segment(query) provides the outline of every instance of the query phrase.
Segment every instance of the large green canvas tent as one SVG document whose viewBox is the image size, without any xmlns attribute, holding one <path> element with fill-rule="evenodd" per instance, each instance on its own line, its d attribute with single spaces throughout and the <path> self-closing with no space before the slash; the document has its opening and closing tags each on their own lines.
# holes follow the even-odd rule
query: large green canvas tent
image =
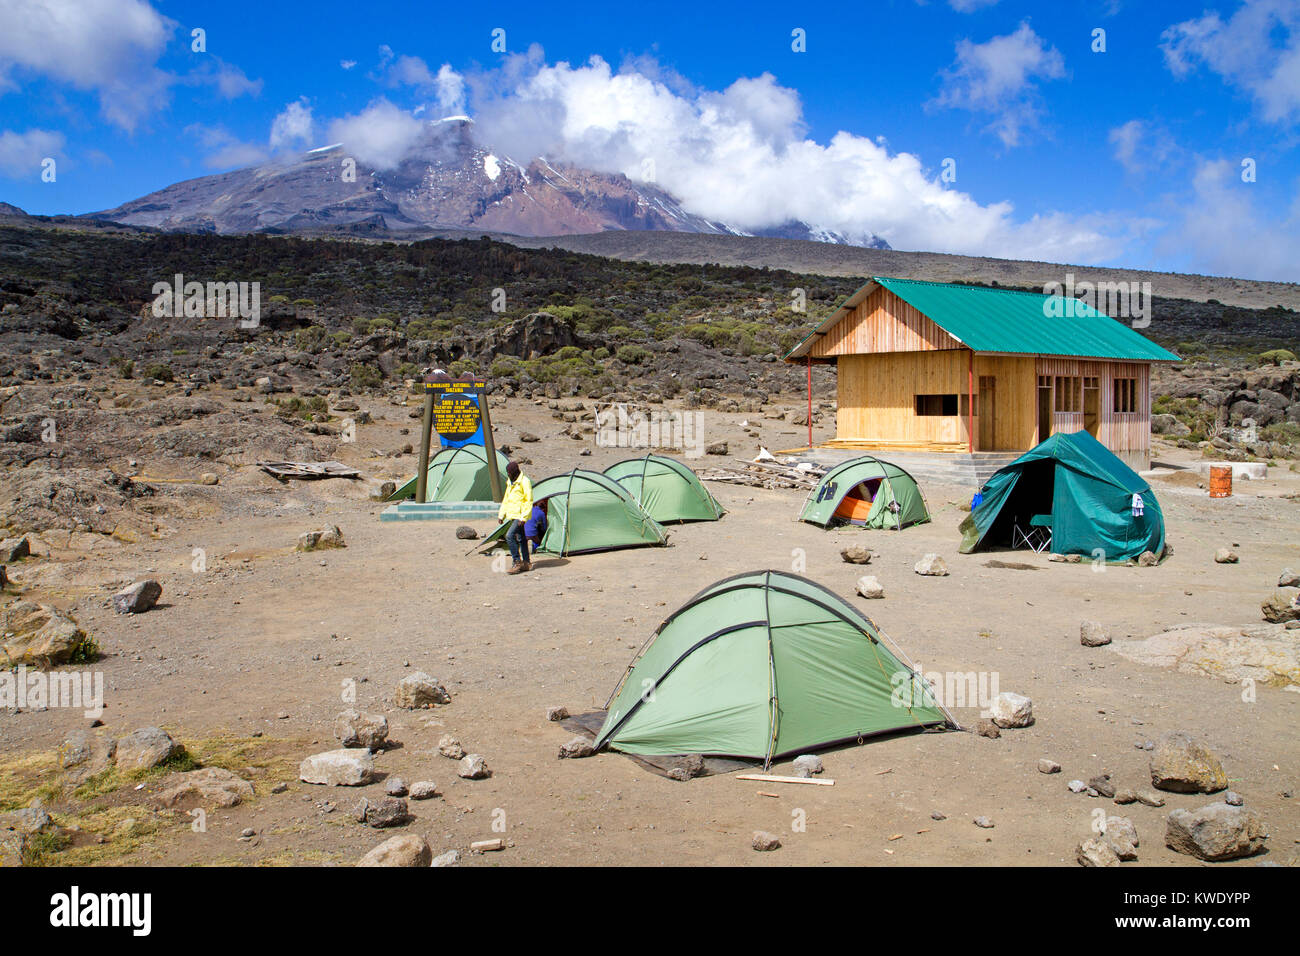
<svg viewBox="0 0 1300 956">
<path fill-rule="evenodd" d="M 427 496 L 429 501 L 493 501 L 485 448 L 481 445 L 470 444 L 465 446 L 442 448 L 430 461 L 428 469 Z M 387 500 L 402 500 L 415 497 L 417 477 L 413 477 L 394 492 Z M 498 452 L 496 458 L 503 488 L 508 484 L 505 474 L 507 459 Z"/>
<path fill-rule="evenodd" d="M 1086 431 L 1055 434 L 1007 466 L 997 471 L 981 489 L 982 501 L 958 526 L 962 535 L 961 552 L 1013 545 L 1015 528 L 1050 527 L 1050 552 L 1061 554 L 1075 553 L 1114 562 L 1135 558 L 1147 551 L 1162 557 L 1164 549 L 1164 523 L 1161 508 L 1149 484 Z M 1135 514 L 1134 496 L 1141 496 L 1141 514 Z"/>
<path fill-rule="evenodd" d="M 680 521 L 709 521 L 718 519 L 726 512 L 704 486 L 693 470 L 675 459 L 647 453 L 644 457 L 621 461 L 604 470 L 604 474 L 620 483 L 652 518 L 661 523 Z"/>
<path fill-rule="evenodd" d="M 667 543 L 667 534 L 661 526 L 641 509 L 626 489 L 613 479 L 594 471 L 575 469 L 571 472 L 544 479 L 533 485 L 533 501 L 546 503 L 547 529 L 537 551 L 561 555 Z M 508 522 L 502 524 L 485 540 L 486 550 L 503 543 Z"/>
<path fill-rule="evenodd" d="M 955 724 L 912 665 L 883 643 L 882 635 L 870 619 L 834 593 L 806 578 L 782 571 L 759 570 L 724 579 L 703 590 L 665 620 L 635 658 L 613 695 L 595 745 L 649 757 L 694 753 L 771 761 L 817 748 L 899 730 Z"/>
<path fill-rule="evenodd" d="M 844 461 L 828 471 L 808 496 L 799 519 L 825 528 L 834 523 L 849 521 L 871 528 L 892 528 L 897 530 L 913 524 L 928 522 L 930 517 L 921 491 L 912 476 L 897 465 L 868 456 L 860 456 Z"/>
</svg>

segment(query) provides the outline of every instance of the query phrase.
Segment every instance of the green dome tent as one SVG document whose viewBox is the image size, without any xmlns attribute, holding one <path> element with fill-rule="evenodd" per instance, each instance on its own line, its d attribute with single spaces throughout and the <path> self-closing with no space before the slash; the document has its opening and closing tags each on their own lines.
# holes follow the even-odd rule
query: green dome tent
<svg viewBox="0 0 1300 956">
<path fill-rule="evenodd" d="M 820 585 L 795 574 L 771 570 L 750 572 L 721 580 L 697 594 L 662 623 L 631 665 L 614 693 L 595 745 L 634 754 L 662 756 L 692 753 L 760 759 L 768 766 L 775 759 L 846 741 L 911 728 L 957 726 L 907 659 L 884 645 L 881 632 L 856 608 Z"/>
<path fill-rule="evenodd" d="M 544 479 L 533 485 L 533 502 L 546 501 L 547 530 L 537 551 L 561 555 L 667 543 L 667 534 L 661 526 L 641 509 L 626 489 L 613 479 L 594 471 L 575 469 L 568 473 Z M 486 550 L 503 543 L 508 522 L 502 524 L 485 540 Z"/>
<path fill-rule="evenodd" d="M 485 448 L 481 445 L 469 444 L 459 447 L 442 448 L 430 461 L 428 471 L 427 493 L 429 501 L 493 501 Z M 410 479 L 386 499 L 390 501 L 414 498 L 418 476 Z M 505 475 L 507 459 L 498 452 L 496 458 L 503 488 L 509 483 Z"/>
<path fill-rule="evenodd" d="M 1013 528 L 1025 529 L 1033 525 L 1050 528 L 1050 552 L 1100 557 L 1111 562 L 1135 558 L 1147 550 L 1162 557 L 1165 542 L 1162 510 L 1148 483 L 1087 432 L 1057 433 L 993 475 L 980 491 L 984 499 L 958 527 L 962 534 L 961 553 L 1013 544 Z M 1141 496 L 1141 514 L 1134 514 L 1134 495 Z"/>
<path fill-rule="evenodd" d="M 809 495 L 800 514 L 800 519 L 826 528 L 832 524 L 850 521 L 872 528 L 891 528 L 898 530 L 913 524 L 928 522 L 930 518 L 922 493 L 913 477 L 896 465 L 867 455 L 844 461 L 827 472 Z"/>
<path fill-rule="evenodd" d="M 647 453 L 644 457 L 619 462 L 604 470 L 604 474 L 620 483 L 652 518 L 658 522 L 717 520 L 726 512 L 704 486 L 693 470 L 675 459 Z"/>
</svg>

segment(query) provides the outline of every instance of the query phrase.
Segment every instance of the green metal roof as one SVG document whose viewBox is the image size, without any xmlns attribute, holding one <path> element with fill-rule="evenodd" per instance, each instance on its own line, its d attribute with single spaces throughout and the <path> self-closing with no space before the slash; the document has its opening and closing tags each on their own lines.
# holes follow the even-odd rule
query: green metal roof
<svg viewBox="0 0 1300 956">
<path fill-rule="evenodd" d="M 826 331 L 880 284 L 921 312 L 965 346 L 977 352 L 1023 354 L 1142 361 L 1180 361 L 1179 357 L 1142 336 L 1128 325 L 1114 319 L 1078 299 L 1027 292 L 875 276 L 786 356 L 789 360 L 807 355 L 814 337 Z"/>
</svg>

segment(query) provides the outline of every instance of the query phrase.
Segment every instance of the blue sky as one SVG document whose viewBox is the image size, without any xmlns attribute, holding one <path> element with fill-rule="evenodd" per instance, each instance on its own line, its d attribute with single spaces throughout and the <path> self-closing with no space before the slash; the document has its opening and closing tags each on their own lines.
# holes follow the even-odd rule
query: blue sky
<svg viewBox="0 0 1300 956">
<path fill-rule="evenodd" d="M 379 168 L 397 161 L 422 123 L 448 112 L 468 112 L 486 146 L 524 163 L 535 153 L 658 182 L 692 210 L 751 229 L 790 217 L 851 233 L 883 235 L 894 247 L 1300 281 L 1300 1 L 1236 0 L 1207 4 L 1114 0 L 1038 3 L 1009 0 L 889 0 L 852 4 L 521 4 L 164 2 L 157 0 L 0 0 L 0 198 L 37 214 L 105 209 L 182 179 L 287 156 L 338 139 Z M 192 50 L 194 28 L 205 30 L 205 51 Z M 505 53 L 492 50 L 495 29 L 505 30 Z M 54 182 L 41 180 L 45 159 L 55 160 Z M 805 31 L 806 51 L 792 50 L 795 29 Z M 1093 52 L 1097 29 L 1104 30 L 1105 52 Z M 1243 160 L 1250 160 L 1255 181 L 1243 181 Z"/>
</svg>

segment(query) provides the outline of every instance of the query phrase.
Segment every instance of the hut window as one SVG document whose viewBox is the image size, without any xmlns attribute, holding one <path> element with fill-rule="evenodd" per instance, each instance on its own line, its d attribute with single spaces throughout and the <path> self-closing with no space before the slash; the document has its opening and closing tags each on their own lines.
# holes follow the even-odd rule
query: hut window
<svg viewBox="0 0 1300 956">
<path fill-rule="evenodd" d="M 958 412 L 958 396 L 954 394 L 926 394 L 915 396 L 915 407 L 917 416 L 956 416 Z"/>
<path fill-rule="evenodd" d="M 1055 376 L 1054 394 L 1055 396 L 1054 407 L 1055 412 L 1073 413 L 1082 411 L 1082 379 L 1078 377 Z"/>
<path fill-rule="evenodd" d="M 1137 411 L 1137 380 L 1132 378 L 1115 378 L 1113 382 L 1113 411 L 1117 413 L 1133 413 Z"/>
</svg>

